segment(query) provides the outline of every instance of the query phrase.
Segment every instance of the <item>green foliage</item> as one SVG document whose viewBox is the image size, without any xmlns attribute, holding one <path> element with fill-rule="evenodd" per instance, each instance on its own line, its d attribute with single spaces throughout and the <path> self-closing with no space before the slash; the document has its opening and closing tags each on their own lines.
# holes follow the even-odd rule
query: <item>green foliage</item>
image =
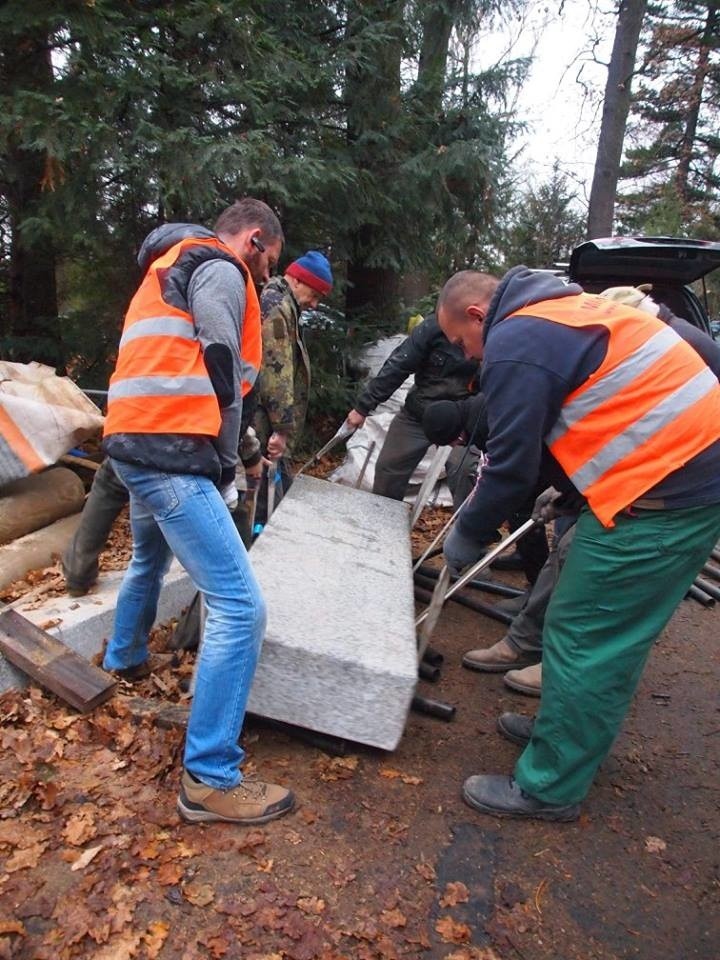
<svg viewBox="0 0 720 960">
<path fill-rule="evenodd" d="M 720 8 L 716 0 L 672 0 L 672 2 L 651 4 L 644 38 L 644 56 L 640 81 L 634 94 L 628 138 L 630 142 L 621 173 L 626 185 L 620 198 L 619 214 L 623 228 L 631 231 L 711 238 L 720 237 L 720 114 L 718 110 L 720 91 Z"/>
<path fill-rule="evenodd" d="M 56 355 L 94 378 L 103 378 L 125 306 L 138 280 L 133 258 L 147 230 L 168 219 L 212 223 L 219 210 L 238 196 L 252 194 L 275 206 L 286 228 L 288 260 L 312 246 L 330 248 L 338 277 L 338 307 L 346 277 L 356 284 L 354 322 L 377 328 L 396 322 L 398 277 L 417 268 L 440 280 L 456 265 L 476 262 L 494 217 L 505 164 L 505 141 L 514 128 L 505 110 L 505 96 L 523 80 L 523 61 L 472 71 L 468 53 L 475 31 L 495 17 L 512 15 L 524 0 L 416 0 L 271 3 L 261 0 L 71 0 L 63 4 L 7 0 L 0 8 L 0 273 L 0 334 L 22 354 L 25 322 L 8 278 L 20 262 L 18 249 L 51 251 L 34 262 L 57 278 L 60 308 L 51 317 Z M 380 277 L 387 287 L 389 307 L 381 310 L 372 289 Z M 30 186 L 34 203 L 24 202 Z M 20 66 L 17 51 L 28 52 Z"/>
<path fill-rule="evenodd" d="M 574 246 L 583 239 L 585 219 L 576 206 L 577 194 L 570 187 L 567 180 L 555 166 L 551 178 L 537 187 L 529 187 L 510 205 L 508 221 L 499 249 L 505 269 L 518 264 L 541 268 L 550 268 L 558 262 L 567 261 Z"/>
</svg>

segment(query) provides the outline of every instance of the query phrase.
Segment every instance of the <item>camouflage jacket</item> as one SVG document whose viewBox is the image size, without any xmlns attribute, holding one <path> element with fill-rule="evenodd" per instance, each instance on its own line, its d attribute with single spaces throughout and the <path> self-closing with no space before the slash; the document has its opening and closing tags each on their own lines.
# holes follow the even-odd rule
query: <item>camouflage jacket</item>
<svg viewBox="0 0 720 960">
<path fill-rule="evenodd" d="M 273 277 L 263 289 L 261 297 L 263 360 L 258 395 L 258 410 L 255 416 L 255 426 L 264 448 L 272 432 L 278 431 L 288 435 L 291 440 L 300 434 L 306 417 L 310 382 L 310 364 L 299 326 L 300 309 L 286 280 L 281 277 Z"/>
</svg>

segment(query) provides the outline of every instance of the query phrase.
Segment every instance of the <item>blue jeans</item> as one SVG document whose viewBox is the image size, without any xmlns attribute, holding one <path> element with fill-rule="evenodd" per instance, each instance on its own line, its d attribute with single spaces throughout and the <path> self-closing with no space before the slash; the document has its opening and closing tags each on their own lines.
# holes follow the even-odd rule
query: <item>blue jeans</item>
<svg viewBox="0 0 720 960">
<path fill-rule="evenodd" d="M 238 741 L 266 625 L 266 607 L 246 552 L 230 514 L 213 482 L 205 476 L 170 474 L 114 460 L 112 466 L 130 492 L 130 511 L 134 552 L 119 593 L 113 636 L 108 645 L 103 665 L 107 669 L 123 669 L 146 661 L 148 635 L 156 617 L 158 600 L 163 578 L 174 554 L 205 599 L 208 617 L 196 671 L 194 696 L 187 729 L 184 766 L 195 777 L 213 788 L 229 789 L 243 779 L 239 768 L 244 756 Z"/>
</svg>

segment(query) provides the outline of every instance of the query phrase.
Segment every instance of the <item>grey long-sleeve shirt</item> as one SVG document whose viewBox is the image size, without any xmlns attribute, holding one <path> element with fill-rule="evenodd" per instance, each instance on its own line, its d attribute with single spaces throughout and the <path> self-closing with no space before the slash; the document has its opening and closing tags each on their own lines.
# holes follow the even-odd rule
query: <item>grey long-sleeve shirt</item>
<svg viewBox="0 0 720 960">
<path fill-rule="evenodd" d="M 232 390 L 233 402 L 221 408 L 222 423 L 216 445 L 223 475 L 237 464 L 242 410 L 241 384 L 242 380 L 240 347 L 246 303 L 246 286 L 240 271 L 231 263 L 221 260 L 211 260 L 195 269 L 188 285 L 188 303 L 199 341 L 205 353 L 207 366 L 214 382 L 217 375 L 222 378 L 228 391 Z M 224 362 L 216 363 L 211 359 L 216 350 L 207 351 L 212 344 L 228 348 Z"/>
</svg>

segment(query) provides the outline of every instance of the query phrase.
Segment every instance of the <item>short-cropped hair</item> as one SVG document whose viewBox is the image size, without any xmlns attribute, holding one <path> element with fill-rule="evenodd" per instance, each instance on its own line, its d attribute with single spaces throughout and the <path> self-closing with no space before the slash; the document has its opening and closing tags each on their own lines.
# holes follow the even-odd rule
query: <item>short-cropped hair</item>
<svg viewBox="0 0 720 960">
<path fill-rule="evenodd" d="M 438 310 L 442 307 L 452 310 L 462 310 L 473 301 L 482 302 L 491 298 L 499 284 L 499 279 L 491 275 L 473 270 L 465 270 L 457 273 L 448 280 L 440 292 L 437 306 Z"/>
<path fill-rule="evenodd" d="M 269 241 L 278 239 L 284 244 L 284 234 L 278 217 L 268 205 L 262 201 L 250 197 L 246 197 L 236 201 L 222 212 L 216 221 L 214 229 L 216 233 L 225 233 L 231 235 L 235 235 L 249 228 L 259 228 L 263 239 Z"/>
</svg>

